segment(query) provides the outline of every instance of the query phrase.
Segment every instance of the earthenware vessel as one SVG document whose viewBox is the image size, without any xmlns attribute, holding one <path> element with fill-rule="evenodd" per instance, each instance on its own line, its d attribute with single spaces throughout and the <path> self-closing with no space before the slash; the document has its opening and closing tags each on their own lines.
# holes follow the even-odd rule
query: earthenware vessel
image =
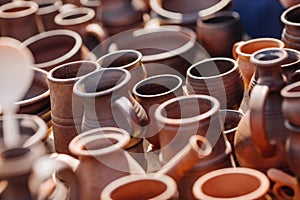
<svg viewBox="0 0 300 200">
<path fill-rule="evenodd" d="M 235 43 L 242 40 L 242 37 L 244 33 L 240 18 L 240 16 L 237 12 L 233 11 L 221 11 L 216 13 L 215 13 L 206 17 L 199 18 L 197 21 L 197 40 L 200 42 L 211 57 L 219 57 L 217 56 L 226 57 L 232 57 L 232 48 Z"/>
<path fill-rule="evenodd" d="M 28 38 L 34 35 L 39 33 L 39 30 L 36 18 L 36 14 L 38 9 L 37 3 L 30 1 L 14 1 L 2 5 L 0 8 L 0 12 L 1 36 L 13 37 L 18 40 L 23 41 Z"/>
<path fill-rule="evenodd" d="M 56 152 L 61 153 L 70 154 L 68 147 L 71 140 L 76 136 L 81 133 L 81 127 L 83 115 L 83 104 L 79 98 L 73 94 L 73 87 L 76 81 L 77 81 L 82 77 L 100 68 L 100 67 L 96 62 L 90 61 L 75 61 L 61 65 L 54 68 L 49 72 L 47 77 L 50 91 L 51 109 L 52 125 L 53 129 L 54 143 Z"/>
<path fill-rule="evenodd" d="M 284 118 L 281 107 L 283 98 L 280 94 L 281 89 L 286 85 L 281 72 L 281 65 L 288 55 L 284 49 L 280 48 L 267 48 L 255 52 L 251 57 L 251 61 L 257 68 L 259 75 L 258 80 L 251 93 L 249 104 L 250 108 L 240 122 L 237 129 L 234 142 L 236 155 L 240 166 L 254 168 L 265 172 L 268 168 L 273 167 L 284 169 L 288 169 L 285 151 L 285 144 L 288 132 L 284 125 Z"/>
<path fill-rule="evenodd" d="M 254 52 L 264 48 L 269 48 L 274 47 L 283 48 L 284 44 L 281 40 L 273 38 L 257 38 L 255 39 L 251 39 L 247 41 L 241 41 L 234 44 L 232 52 L 233 56 L 233 58 L 237 60 L 240 72 L 242 76 L 244 83 L 245 88 L 248 88 L 251 79 L 253 75 L 255 70 L 255 66 L 250 62 L 250 58 L 251 56 Z"/>
<path fill-rule="evenodd" d="M 300 35 L 300 21 L 299 17 L 300 9 L 300 5 L 294 5 L 294 6 L 287 8 L 281 15 L 281 20 L 284 25 L 285 31 L 288 34 L 292 36 L 299 37 Z"/>
</svg>

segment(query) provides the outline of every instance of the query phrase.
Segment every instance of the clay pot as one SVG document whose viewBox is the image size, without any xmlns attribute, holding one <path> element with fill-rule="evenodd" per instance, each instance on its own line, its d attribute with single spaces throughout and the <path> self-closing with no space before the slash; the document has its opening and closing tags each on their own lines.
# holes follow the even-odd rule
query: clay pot
<svg viewBox="0 0 300 200">
<path fill-rule="evenodd" d="M 203 137 L 198 135 L 191 137 L 187 145 L 172 159 L 158 171 L 156 173 L 152 173 L 137 175 L 131 175 L 123 177 L 112 182 L 104 188 L 100 199 L 113 199 L 117 200 L 126 199 L 151 199 L 149 198 L 158 199 L 177 199 L 177 187 L 176 183 L 179 183 L 184 174 L 197 162 L 205 157 L 211 153 L 212 148 L 208 141 Z M 145 184 L 150 187 L 144 188 Z"/>
<path fill-rule="evenodd" d="M 150 141 L 150 143 L 154 146 L 153 148 L 157 150 L 160 148 L 158 133 L 159 132 L 154 115 L 155 109 L 161 104 L 165 101 L 172 98 L 184 95 L 183 88 L 183 82 L 181 78 L 177 76 L 168 74 L 163 74 L 161 75 L 153 76 L 145 79 L 139 82 L 134 86 L 133 91 L 134 98 L 142 105 L 146 112 L 148 117 L 148 122 L 146 128 L 145 138 Z"/>
<path fill-rule="evenodd" d="M 300 10 L 300 6 L 299 4 L 288 8 L 281 14 L 281 20 L 284 25 L 285 30 L 287 34 L 297 37 L 299 37 L 300 35 L 300 21 L 299 16 Z"/>
<path fill-rule="evenodd" d="M 47 131 L 47 127 L 44 121 L 40 118 L 36 116 L 20 114 L 15 116 L 20 127 L 21 140 L 22 142 L 18 147 L 7 149 L 5 146 L 3 139 L 3 117 L 0 118 L 0 138 L 1 136 L 0 145 L 0 160 L 1 158 L 0 167 L 0 179 L 7 182 L 6 186 L 0 194 L 1 199 L 13 200 L 17 199 L 32 200 L 33 197 L 28 187 L 28 180 L 31 169 L 34 162 L 41 156 L 46 153 L 46 149 L 42 141 L 46 136 Z"/>
<path fill-rule="evenodd" d="M 35 60 L 34 67 L 40 68 L 49 71 L 55 67 L 69 62 L 76 61 L 93 56 L 88 52 L 87 52 L 82 42 L 80 35 L 73 31 L 62 29 L 56 29 L 58 30 L 53 30 L 41 33 L 33 36 L 29 38 L 22 43 L 29 48 L 33 55 Z"/>
<path fill-rule="evenodd" d="M 98 59 L 97 62 L 101 67 L 102 68 L 119 68 L 128 70 L 131 74 L 131 79 L 129 84 L 129 88 L 132 92 L 132 90 L 135 84 L 144 79 L 147 77 L 147 73 L 143 63 L 142 62 L 142 55 L 139 51 L 126 49 L 128 50 L 122 50 L 116 51 L 106 54 Z"/>
<path fill-rule="evenodd" d="M 284 43 L 280 40 L 273 38 L 257 38 L 255 39 L 251 39 L 247 41 L 242 41 L 234 44 L 232 52 L 233 56 L 233 58 L 237 60 L 240 72 L 242 76 L 244 83 L 244 87 L 247 88 L 253 75 L 255 70 L 255 66 L 250 62 L 250 58 L 253 53 L 261 49 L 275 47 L 282 48 L 284 47 Z"/>
<path fill-rule="evenodd" d="M 233 109 L 238 110 L 242 101 L 244 94 L 244 88 L 243 81 L 240 75 L 237 62 L 233 59 L 222 57 L 217 58 L 212 58 L 203 60 L 196 63 L 191 66 L 187 71 L 186 82 L 187 90 L 188 94 L 203 94 L 212 96 L 218 99 L 221 104 L 221 109 Z"/>
<path fill-rule="evenodd" d="M 200 42 L 211 57 L 219 57 L 217 56 L 226 57 L 232 57 L 232 48 L 235 43 L 242 40 L 243 33 L 243 28 L 241 23 L 240 16 L 237 12 L 231 11 L 221 11 L 206 17 L 197 19 L 197 40 Z"/>
<path fill-rule="evenodd" d="M 79 33 L 82 38 L 85 45 L 89 50 L 92 50 L 104 40 L 106 39 L 107 35 L 106 31 L 97 23 L 94 22 L 95 17 L 95 12 L 93 9 L 84 7 L 77 7 L 60 13 L 55 16 L 54 21 L 59 28 L 71 30 L 76 32 Z"/>
<path fill-rule="evenodd" d="M 132 0 L 101 0 L 102 3 L 99 10 L 99 19 L 107 31 L 110 37 L 111 36 L 120 33 L 127 30 L 138 28 L 142 28 L 144 24 L 143 15 L 145 11 L 141 10 L 139 7 L 134 4 Z"/>
<path fill-rule="evenodd" d="M 98 20 L 99 10 L 102 3 L 100 0 L 80 0 L 80 4 L 83 6 L 94 10 L 95 14 L 95 18 L 94 21 L 97 22 Z"/>
<path fill-rule="evenodd" d="M 49 85 L 50 92 L 51 108 L 52 124 L 54 137 L 54 141 L 56 152 L 70 154 L 68 147 L 70 141 L 77 135 L 81 132 L 81 126 L 83 115 L 83 104 L 79 98 L 73 94 L 73 87 L 76 81 L 77 81 L 82 77 L 100 68 L 100 67 L 97 63 L 90 61 L 75 61 L 61 65 L 54 68 L 49 72 L 47 77 Z"/>
<path fill-rule="evenodd" d="M 192 192 L 186 188 L 192 188 L 192 183 L 200 176 L 209 171 L 220 168 L 231 166 L 230 155 L 231 150 L 229 142 L 226 143 L 223 135 L 218 111 L 220 107 L 220 104 L 216 98 L 205 95 L 190 95 L 188 96 L 183 96 L 170 99 L 159 105 L 155 112 L 155 118 L 160 129 L 159 138 L 161 148 L 160 151 L 160 163 L 166 163 L 180 151 L 188 142 L 189 138 L 193 135 L 201 135 L 207 138 L 210 143 L 213 147 L 212 153 L 204 159 L 194 165 L 185 175 L 179 184 L 180 191 L 180 199 L 188 199 L 192 197 Z"/>
<path fill-rule="evenodd" d="M 132 97 L 128 87 L 131 79 L 131 75 L 130 72 L 124 69 L 116 68 L 108 68 L 90 74 L 76 82 L 73 89 L 74 94 L 78 96 L 82 100 L 84 107 L 84 114 L 82 124 L 82 130 L 85 131 L 101 127 L 118 127 L 123 129 L 130 133 L 132 137 L 139 139 L 129 145 L 134 145 L 141 141 L 145 130 L 142 126 L 147 120 L 147 116 L 144 110 L 136 101 L 132 101 L 133 97 Z"/>
<path fill-rule="evenodd" d="M 281 65 L 288 55 L 284 49 L 278 48 L 268 48 L 255 52 L 251 57 L 251 61 L 257 68 L 259 74 L 259 78 L 251 93 L 250 100 L 250 108 L 240 122 L 236 132 L 234 144 L 239 164 L 244 167 L 249 167 L 265 171 L 270 167 L 274 167 L 284 169 L 288 169 L 285 152 L 285 143 L 287 136 L 287 130 L 284 125 L 284 119 L 281 107 L 283 99 L 280 94 L 281 89 L 286 85 L 281 72 Z"/>
<path fill-rule="evenodd" d="M 176 26 L 162 26 L 157 28 L 149 28 L 130 30 L 112 37 L 105 41 L 101 44 L 103 55 L 109 52 L 125 49 L 134 49 L 139 51 L 143 54 L 142 60 L 147 72 L 148 77 L 155 75 L 166 74 L 173 74 L 179 76 L 184 79 L 188 68 L 191 64 L 203 57 L 205 53 L 202 47 L 197 46 L 195 32 L 187 28 Z"/>
<path fill-rule="evenodd" d="M 58 28 L 59 27 L 55 24 L 54 19 L 57 14 L 59 14 L 59 10 L 60 8 L 63 4 L 61 0 L 34 0 L 38 5 L 37 15 L 39 16 L 39 26 L 40 26 L 42 30 L 40 31 L 46 31 L 53 30 Z"/>
<path fill-rule="evenodd" d="M 260 200 L 271 200 L 272 198 L 267 194 L 270 186 L 270 181 L 269 183 L 268 177 L 259 171 L 253 169 L 247 168 L 225 168 L 210 172 L 206 174 L 201 177 L 194 183 L 193 188 L 193 193 L 196 199 L 227 200 L 251 199 Z"/>
<path fill-rule="evenodd" d="M 23 41 L 32 36 L 39 33 L 39 30 L 36 19 L 36 14 L 38 9 L 38 5 L 35 2 L 31 1 L 15 1 L 4 4 L 0 7 L 0 12 L 1 36 L 13 37 L 14 38 L 18 40 Z"/>
<path fill-rule="evenodd" d="M 151 16 L 159 19 L 161 24 L 169 24 L 184 26 L 190 28 L 194 30 L 196 29 L 196 22 L 199 17 L 205 17 L 218 12 L 229 7 L 231 2 L 230 0 L 215 0 L 207 2 L 208 1 L 197 1 L 189 0 L 182 2 L 183 1 L 165 0 L 150 0 L 150 4 L 152 11 Z"/>
</svg>

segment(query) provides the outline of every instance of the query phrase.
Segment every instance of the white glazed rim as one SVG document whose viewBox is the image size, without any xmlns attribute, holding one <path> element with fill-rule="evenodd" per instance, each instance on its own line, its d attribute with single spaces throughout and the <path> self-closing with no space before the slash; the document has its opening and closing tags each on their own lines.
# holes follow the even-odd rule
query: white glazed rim
<svg viewBox="0 0 300 200">
<path fill-rule="evenodd" d="M 161 200 L 169 199 L 176 193 L 177 189 L 177 185 L 175 181 L 170 177 L 166 175 L 161 174 L 158 178 L 157 175 L 153 173 L 148 173 L 146 174 L 133 174 L 126 176 L 120 178 L 115 180 L 106 186 L 103 190 L 101 194 L 101 198 L 99 199 L 113 200 L 110 194 L 120 187 L 120 186 L 137 181 L 149 180 L 150 181 L 156 181 L 162 183 L 163 183 L 168 186 L 164 192 L 159 195 L 155 197 L 155 200 Z M 152 198 L 148 200 L 154 200 L 153 198 Z"/>
<path fill-rule="evenodd" d="M 41 4 L 44 3 L 44 4 L 51 3 L 51 5 L 44 7 L 39 8 L 37 12 L 38 15 L 45 15 L 53 12 L 58 10 L 61 5 L 62 7 L 62 3 L 63 4 L 61 0 L 50 0 L 46 1 L 42 0 L 39 1 L 35 0 L 38 4 L 41 3 Z"/>
<path fill-rule="evenodd" d="M 81 7 L 79 8 L 71 9 L 71 10 L 57 14 L 54 19 L 54 22 L 59 25 L 65 26 L 78 24 L 89 21 L 95 17 L 95 12 L 93 9 L 85 7 Z M 72 19 L 64 19 L 64 18 L 69 16 L 76 15 L 77 14 L 84 14 L 84 16 Z"/>
<path fill-rule="evenodd" d="M 0 7 L 0 13 L 1 17 L 6 18 L 18 18 L 30 15 L 30 14 L 34 14 L 38 9 L 38 4 L 32 1 L 15 1 L 8 3 L 1 6 Z M 9 10 L 14 8 L 18 8 L 19 7 L 26 7 L 28 8 L 20 11 L 14 12 L 6 12 L 6 10 Z"/>
<path fill-rule="evenodd" d="M 35 63 L 34 66 L 38 68 L 45 68 L 51 66 L 55 66 L 55 65 L 64 61 L 68 59 L 77 53 L 80 49 L 82 45 L 82 40 L 81 36 L 77 33 L 73 31 L 65 29 L 56 29 L 58 30 L 53 30 L 45 32 L 40 33 L 29 38 L 24 41 L 23 43 L 25 46 L 29 46 L 31 44 L 39 41 L 48 37 L 63 36 L 67 36 L 73 38 L 75 41 L 75 45 L 65 54 L 55 59 L 41 63 Z"/>
<path fill-rule="evenodd" d="M 300 25 L 300 23 L 291 22 L 286 19 L 286 15 L 290 12 L 292 11 L 300 8 L 300 4 L 296 4 L 298 5 L 295 5 L 291 7 L 290 7 L 287 9 L 282 13 L 280 18 L 283 23 L 287 25 L 294 26 L 295 26 L 299 27 Z"/>
<path fill-rule="evenodd" d="M 181 96 L 170 99 L 166 101 L 159 105 L 155 111 L 155 119 L 160 123 L 164 124 L 164 123 L 177 125 L 178 124 L 185 124 L 194 123 L 205 119 L 209 117 L 218 112 L 220 105 L 219 101 L 215 98 L 211 96 L 205 95 L 201 95 L 197 94 L 195 95 Z M 179 102 L 188 99 L 202 99 L 211 102 L 211 108 L 207 111 L 203 113 L 200 115 L 198 115 L 191 117 L 176 119 L 167 117 L 162 115 L 163 109 L 167 106 L 175 102 Z"/>
<path fill-rule="evenodd" d="M 133 94 L 139 97 L 143 97 L 141 98 L 148 97 L 153 97 L 153 98 L 166 95 L 167 94 L 173 93 L 175 91 L 179 88 L 182 87 L 183 81 L 179 76 L 170 74 L 159 74 L 161 75 L 152 76 L 142 80 L 135 84 L 133 88 Z M 153 83 L 152 81 L 156 79 L 164 78 L 164 77 L 168 78 L 172 78 L 173 80 L 177 80 L 177 83 L 175 87 L 173 88 L 172 88 L 166 92 L 152 95 L 145 95 L 137 92 L 137 88 L 144 85 L 145 84 L 149 83 Z M 156 81 L 155 83 L 157 83 Z"/>
<path fill-rule="evenodd" d="M 189 67 L 187 71 L 187 76 L 191 77 L 191 78 L 199 80 L 203 80 L 212 79 L 224 76 L 225 75 L 229 74 L 238 69 L 238 65 L 236 61 L 230 58 L 222 57 L 217 57 L 213 58 L 205 59 L 194 64 Z M 227 61 L 232 63 L 233 65 L 233 67 L 229 70 L 221 74 L 210 76 L 204 77 L 196 76 L 191 73 L 191 71 L 199 65 L 201 65 L 205 63 L 212 62 L 214 61 Z"/>
<path fill-rule="evenodd" d="M 225 168 L 212 171 L 205 174 L 199 178 L 197 180 L 194 184 L 192 190 L 195 197 L 199 199 L 214 200 L 225 200 L 230 199 L 239 200 L 252 199 L 256 199 L 263 196 L 264 195 L 268 192 L 270 184 L 269 179 L 261 172 L 260 171 L 249 168 L 238 167 L 236 168 Z M 221 198 L 213 197 L 209 196 L 204 193 L 203 193 L 201 188 L 204 183 L 212 178 L 214 178 L 219 176 L 226 175 L 227 174 L 243 174 L 247 175 L 254 176 L 258 179 L 261 184 L 260 185 L 256 190 L 245 195 L 239 196 L 240 197 Z"/>
</svg>

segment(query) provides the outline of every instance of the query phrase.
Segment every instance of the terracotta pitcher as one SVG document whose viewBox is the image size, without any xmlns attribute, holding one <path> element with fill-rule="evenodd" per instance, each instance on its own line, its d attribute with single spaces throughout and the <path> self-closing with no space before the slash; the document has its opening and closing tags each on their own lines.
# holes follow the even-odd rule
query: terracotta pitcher
<svg viewBox="0 0 300 200">
<path fill-rule="evenodd" d="M 95 62 L 91 61 L 83 61 L 81 60 L 67 63 L 56 67 L 51 70 L 48 74 L 47 78 L 49 86 L 50 92 L 51 108 L 52 124 L 55 148 L 57 153 L 63 153 L 70 154 L 68 147 L 70 141 L 77 135 L 81 133 L 81 127 L 83 115 L 83 104 L 79 98 L 73 94 L 73 87 L 76 81 L 77 81 L 82 77 L 90 73 L 99 69 L 99 65 Z"/>
<path fill-rule="evenodd" d="M 123 177 L 112 182 L 104 188 L 100 199 L 106 200 L 111 199 L 117 200 L 128 199 L 158 199 L 162 200 L 169 199 L 177 199 L 177 185 L 180 181 L 184 175 L 195 163 L 204 158 L 210 154 L 212 150 L 210 143 L 203 137 L 199 135 L 191 137 L 187 145 L 172 159 L 158 171 L 156 173 L 152 173 L 137 175 L 131 175 Z M 180 190 L 187 190 L 191 189 L 186 187 Z M 149 187 L 145 187 L 146 184 Z"/>
<path fill-rule="evenodd" d="M 288 168 L 285 152 L 285 143 L 287 136 L 287 130 L 284 125 L 284 119 L 281 107 L 282 103 L 282 98 L 280 94 L 281 89 L 286 85 L 281 72 L 281 65 L 288 55 L 284 49 L 280 48 L 269 48 L 256 51 L 251 57 L 251 61 L 257 68 L 259 74 L 259 78 L 251 93 L 250 100 L 250 108 L 240 122 L 235 137 L 234 144 L 238 161 L 241 166 L 254 168 L 264 171 L 271 167 L 275 167 L 284 169 Z"/>
</svg>

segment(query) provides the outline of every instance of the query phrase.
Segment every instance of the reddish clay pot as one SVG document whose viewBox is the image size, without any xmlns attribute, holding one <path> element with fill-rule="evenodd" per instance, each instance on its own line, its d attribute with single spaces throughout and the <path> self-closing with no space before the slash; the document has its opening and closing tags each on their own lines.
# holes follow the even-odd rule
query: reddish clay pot
<svg viewBox="0 0 300 200">
<path fill-rule="evenodd" d="M 257 67 L 259 75 L 260 75 L 257 83 L 252 90 L 250 98 L 250 108 L 240 122 L 235 137 L 235 148 L 238 161 L 241 166 L 254 168 L 264 171 L 271 167 L 274 167 L 284 169 L 288 169 L 285 151 L 285 144 L 288 132 L 284 125 L 284 118 L 281 107 L 283 99 L 280 94 L 281 89 L 286 85 L 281 72 L 281 65 L 288 55 L 284 49 L 278 48 L 268 48 L 255 52 L 251 57 L 251 62 Z"/>
<path fill-rule="evenodd" d="M 39 30 L 36 19 L 36 15 L 38 8 L 38 4 L 32 1 L 14 1 L 2 5 L 0 8 L 0 12 L 1 36 L 13 37 L 14 38 L 18 40 L 23 41 L 30 37 L 39 33 Z"/>
<path fill-rule="evenodd" d="M 233 109 L 238 110 L 242 101 L 244 94 L 244 88 L 243 81 L 240 75 L 237 62 L 233 59 L 222 57 L 212 58 L 203 60 L 192 65 L 187 71 L 186 82 L 187 90 L 188 94 L 203 94 L 212 96 L 218 99 L 221 104 L 221 109 Z"/>
<path fill-rule="evenodd" d="M 294 5 L 294 6 L 287 8 L 281 15 L 281 21 L 283 22 L 286 32 L 290 35 L 298 37 L 300 36 L 300 21 L 299 17 L 300 11 L 300 5 Z"/>
</svg>

